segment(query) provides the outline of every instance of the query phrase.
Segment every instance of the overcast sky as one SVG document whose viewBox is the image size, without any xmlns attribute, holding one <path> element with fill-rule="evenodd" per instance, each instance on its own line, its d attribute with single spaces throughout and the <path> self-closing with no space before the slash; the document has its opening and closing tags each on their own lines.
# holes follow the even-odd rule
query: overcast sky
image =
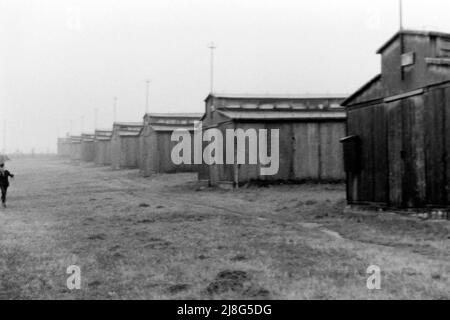
<svg viewBox="0 0 450 320">
<path fill-rule="evenodd" d="M 150 108 L 152 112 L 204 112 L 203 100 L 209 92 L 209 56 L 208 43 L 213 41 L 217 44 L 215 64 L 215 91 L 237 93 L 351 93 L 380 70 L 379 59 L 375 52 L 399 27 L 398 2 L 391 0 L 125 0 L 0 0 L 0 128 L 6 117 L 8 151 L 20 150 L 29 152 L 33 147 L 37 151 L 56 150 L 56 135 L 62 136 L 69 131 L 72 120 L 72 133 L 77 134 L 81 129 L 81 117 L 85 116 L 84 129 L 88 132 L 94 130 L 94 109 L 98 108 L 98 128 L 110 128 L 113 120 L 113 97 L 118 96 L 118 121 L 141 121 L 145 108 L 145 79 L 151 79 L 150 92 Z M 450 2 L 446 0 L 404 0 L 405 27 L 417 29 L 431 29 L 450 32 Z"/>
</svg>

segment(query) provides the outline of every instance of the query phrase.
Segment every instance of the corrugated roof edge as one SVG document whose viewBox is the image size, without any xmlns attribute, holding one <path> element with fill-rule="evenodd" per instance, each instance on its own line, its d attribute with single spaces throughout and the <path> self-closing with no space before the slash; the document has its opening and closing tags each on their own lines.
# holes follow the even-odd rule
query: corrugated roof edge
<svg viewBox="0 0 450 320">
<path fill-rule="evenodd" d="M 136 127 L 143 126 L 143 123 L 141 122 L 115 122 L 114 121 L 113 126 L 125 126 Z"/>
<path fill-rule="evenodd" d="M 193 131 L 194 129 L 194 125 L 187 126 L 167 125 L 151 125 L 151 128 L 155 131 L 169 131 L 169 132 L 183 129 L 184 130 Z"/>
<path fill-rule="evenodd" d="M 303 112 L 297 111 L 284 111 L 280 112 L 269 110 L 264 112 L 258 111 L 232 111 L 220 110 L 219 113 L 230 119 L 243 120 L 251 120 L 251 119 L 264 121 L 265 120 L 297 120 L 316 119 L 320 119 L 324 120 L 329 119 L 346 119 L 346 114 L 345 110 L 329 112 L 330 111 L 312 110 L 304 110 Z"/>
<path fill-rule="evenodd" d="M 111 129 L 97 129 L 96 128 L 95 133 L 112 133 L 113 130 Z"/>
<path fill-rule="evenodd" d="M 149 116 L 152 117 L 164 117 L 171 118 L 169 117 L 178 118 L 199 118 L 203 116 L 203 113 L 148 113 L 143 116 L 145 117 Z"/>
<path fill-rule="evenodd" d="M 357 90 L 351 95 L 347 98 L 341 103 L 342 106 L 346 106 L 358 95 L 367 89 L 369 86 L 378 81 L 381 79 L 381 74 L 378 74 L 370 80 Z"/>
<path fill-rule="evenodd" d="M 345 99 L 349 94 L 332 94 L 328 93 L 322 94 L 307 94 L 309 93 L 303 94 L 244 94 L 222 93 L 211 93 L 205 98 L 205 102 L 211 97 L 219 98 L 242 99 Z"/>
<path fill-rule="evenodd" d="M 80 136 L 70 136 L 71 143 L 81 143 L 82 139 L 82 137 Z"/>
<path fill-rule="evenodd" d="M 97 129 L 95 132 L 95 140 L 110 140 L 112 137 L 113 131 L 111 130 L 105 130 Z"/>
</svg>

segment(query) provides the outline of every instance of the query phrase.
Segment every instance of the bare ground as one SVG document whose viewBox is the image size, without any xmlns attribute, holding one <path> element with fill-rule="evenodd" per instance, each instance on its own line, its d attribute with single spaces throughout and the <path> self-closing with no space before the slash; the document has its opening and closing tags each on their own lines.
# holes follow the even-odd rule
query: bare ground
<svg viewBox="0 0 450 320">
<path fill-rule="evenodd" d="M 297 299 L 450 299 L 450 223 L 445 221 L 422 221 L 384 213 L 365 215 L 344 215 L 344 185 L 298 185 L 244 188 L 237 191 L 201 188 L 192 174 L 156 175 L 149 178 L 140 177 L 137 170 L 116 171 L 87 164 L 74 164 L 66 161 L 37 159 L 20 159 L 7 164 L 17 176 L 10 189 L 8 208 L 0 210 L 0 299 Z M 74 264 L 80 266 L 82 278 L 81 290 L 68 290 L 66 286 L 66 267 Z M 368 290 L 366 268 L 377 264 L 382 270 L 381 290 Z"/>
</svg>

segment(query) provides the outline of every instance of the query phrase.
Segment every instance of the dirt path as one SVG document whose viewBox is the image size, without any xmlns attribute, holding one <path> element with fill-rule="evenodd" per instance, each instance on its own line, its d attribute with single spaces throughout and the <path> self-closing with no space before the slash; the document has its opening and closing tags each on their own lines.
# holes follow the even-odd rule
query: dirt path
<svg viewBox="0 0 450 320">
<path fill-rule="evenodd" d="M 113 299 L 136 298 L 154 299 L 211 298 L 275 299 L 368 298 L 450 298 L 449 222 L 426 222 L 389 215 L 344 216 L 344 185 L 279 186 L 266 188 L 248 188 L 232 191 L 200 188 L 193 174 L 157 175 L 150 178 L 141 178 L 136 170 L 116 171 L 87 164 L 75 164 L 63 161 L 38 159 L 20 159 L 9 163 L 9 168 L 18 175 L 10 190 L 8 210 L 0 210 L 0 298 L 68 299 L 99 298 Z M 370 291 L 366 288 L 366 268 L 371 265 L 379 265 L 382 271 L 382 290 Z M 70 265 L 79 265 L 82 275 L 82 290 L 69 291 L 66 286 L 66 268 Z"/>
</svg>

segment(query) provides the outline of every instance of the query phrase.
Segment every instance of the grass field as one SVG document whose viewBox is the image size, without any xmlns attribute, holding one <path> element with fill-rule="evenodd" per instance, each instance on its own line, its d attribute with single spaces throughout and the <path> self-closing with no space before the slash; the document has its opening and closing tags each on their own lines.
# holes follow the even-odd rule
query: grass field
<svg viewBox="0 0 450 320">
<path fill-rule="evenodd" d="M 8 208 L 0 210 L 0 299 L 291 299 L 450 299 L 450 223 L 446 221 L 422 221 L 390 214 L 344 215 L 345 200 L 344 185 L 298 185 L 242 188 L 236 192 L 199 187 L 194 174 L 155 175 L 149 178 L 140 177 L 137 170 L 114 171 L 89 164 L 74 164 L 67 161 L 38 159 L 18 159 L 7 164 L 16 176 L 9 191 Z M 66 267 L 77 264 L 81 269 L 81 289 L 71 291 L 66 288 Z M 377 264 L 382 270 L 381 290 L 368 290 L 366 268 Z"/>
</svg>

